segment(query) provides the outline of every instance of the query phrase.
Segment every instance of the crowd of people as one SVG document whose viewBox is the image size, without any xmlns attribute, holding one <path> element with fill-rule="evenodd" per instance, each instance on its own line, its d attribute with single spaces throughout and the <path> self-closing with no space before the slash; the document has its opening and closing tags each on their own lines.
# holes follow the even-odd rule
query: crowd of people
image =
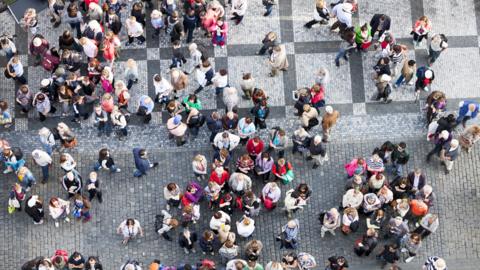
<svg viewBox="0 0 480 270">
<path fill-rule="evenodd" d="M 0 123 L 7 128 L 14 122 L 9 109 L 15 106 L 24 114 L 36 109 L 39 121 L 44 121 L 61 107 L 63 119 L 73 114 L 72 123 L 94 118 L 99 137 L 115 132 L 119 140 L 127 140 L 129 119 L 135 114 L 146 124 L 150 123 L 155 108 L 167 111 L 169 116 L 166 126 L 172 139 L 179 146 L 196 137 L 205 123 L 210 133 L 209 140 L 214 150 L 212 161 L 200 154 L 192 158 L 193 180 L 186 183 L 172 182 L 164 187 L 165 208 L 156 216 L 155 231 L 168 242 L 177 238 L 179 247 L 187 254 L 196 252 L 197 248 L 205 255 L 217 255 L 216 260 L 206 259 L 196 263 L 170 267 L 155 259 L 148 269 L 194 269 L 263 270 L 262 261 L 269 261 L 264 268 L 269 270 L 310 269 L 319 266 L 313 255 L 301 251 L 298 236 L 302 221 L 294 215 L 307 205 L 313 188 L 300 180 L 290 189 L 281 188 L 296 180 L 295 170 L 285 154 L 291 144 L 292 155 L 298 154 L 315 169 L 329 162 L 328 145 L 340 113 L 325 101 L 325 92 L 329 90 L 330 73 L 325 67 L 319 67 L 312 86 L 294 90 L 295 115 L 299 117 L 299 127 L 290 135 L 283 127 L 267 125 L 269 110 L 267 91 L 257 87 L 254 74 L 243 73 L 239 87 L 242 94 L 229 81 L 227 69 L 214 70 L 205 49 L 192 41 L 205 36 L 211 39 L 212 46 L 226 47 L 229 19 L 238 25 L 248 13 L 248 0 L 233 0 L 226 2 L 198 0 L 162 0 L 156 5 L 151 1 L 95 0 L 75 1 L 49 0 L 49 14 L 53 28 L 65 23 L 72 27 L 58 38 L 58 44 L 53 44 L 39 32 L 37 10 L 27 9 L 20 23 L 31 34 L 27 50 L 35 65 L 52 73 L 40 81 L 40 87 L 28 81 L 12 35 L 0 37 L 0 46 L 8 61 L 4 74 L 15 81 L 17 89 L 15 104 L 0 99 Z M 345 236 L 365 228 L 362 237 L 352 240 L 354 254 L 368 257 L 373 251 L 384 269 L 397 270 L 401 261 L 408 263 L 414 259 L 426 238 L 438 229 L 440 217 L 431 209 L 436 200 L 434 189 L 420 167 L 407 172 L 410 155 L 406 143 L 386 141 L 367 156 L 357 156 L 345 165 L 345 192 L 338 207 L 319 213 L 321 238 L 340 230 Z M 448 48 L 446 35 L 432 32 L 430 19 L 423 15 L 414 24 L 411 31 L 414 47 L 422 46 L 423 39 L 428 41 L 428 65 L 417 67 L 416 61 L 407 57 L 407 46 L 397 42 L 390 28 L 392 22 L 387 14 L 375 14 L 370 22 L 353 25 L 352 15 L 359 8 L 356 0 L 325 1 L 316 0 L 313 20 L 305 23 L 305 28 L 326 25 L 342 39 L 335 63 L 337 67 L 352 54 L 375 50 L 378 61 L 373 70 L 378 93 L 375 99 L 387 103 L 393 102 L 389 97 L 395 88 L 411 85 L 417 101 L 423 98 L 422 92 L 429 92 L 425 108 L 428 127 L 427 139 L 435 145 L 426 158 L 438 157 L 448 174 L 461 151 L 468 153 L 480 138 L 480 127 L 466 122 L 476 117 L 480 106 L 473 100 L 461 101 L 458 115 L 446 114 L 446 93 L 431 90 L 435 77 L 432 67 L 442 52 Z M 56 127 L 39 129 L 38 139 L 42 146 L 31 153 L 35 165 L 41 168 L 42 185 L 48 183 L 51 165 L 58 162 L 63 172 L 61 183 L 66 194 L 45 200 L 35 193 L 36 177 L 26 163 L 22 149 L 4 140 L 0 141 L 1 157 L 5 167 L 4 174 L 14 173 L 18 179 L 9 193 L 8 211 L 11 215 L 24 210 L 38 226 L 44 222 L 47 211 L 56 228 L 74 218 L 86 223 L 93 219 L 90 209 L 103 202 L 100 170 L 121 173 L 109 148 L 101 148 L 86 181 L 77 169 L 77 163 L 69 152 L 78 145 L 77 135 L 62 121 Z M 155 74 L 152 79 L 156 96 L 140 95 L 137 104 L 132 104 L 132 87 L 139 82 L 138 65 L 134 59 L 128 59 L 121 75 L 112 66 L 121 54 L 121 46 L 139 46 L 155 38 L 169 39 L 173 49 L 168 75 Z M 263 243 L 255 238 L 256 218 L 281 206 L 288 219 L 275 236 L 280 248 L 288 250 L 279 262 L 262 256 Z M 103 269 L 97 256 L 85 257 L 77 251 L 70 253 L 59 248 L 52 257 L 39 257 L 25 263 L 22 269 L 48 270 L 59 269 Z M 289 67 L 285 45 L 279 43 L 278 33 L 268 32 L 263 40 L 257 55 L 267 55 L 272 78 Z M 160 164 L 150 160 L 146 148 L 133 148 L 134 177 L 143 177 Z M 144 234 L 140 221 L 132 217 L 124 220 L 116 229 L 124 244 Z M 199 93 L 209 88 L 225 105 L 225 111 L 203 115 Z M 334 255 L 327 259 L 326 270 L 343 270 L 348 268 L 347 258 Z M 425 270 L 446 270 L 446 264 L 442 258 L 431 255 L 424 264 Z M 246 115 L 238 115 L 239 99 L 251 100 L 251 109 Z M 197 232 L 194 226 L 203 215 L 211 218 L 207 229 Z M 121 265 L 121 270 L 139 270 L 143 267 L 134 259 Z M 278 3 L 274 0 L 262 0 L 268 17 Z M 199 87 L 191 93 L 184 93 L 193 78 Z M 454 132 L 461 123 L 464 129 L 455 139 Z M 231 219 L 234 212 L 242 213 L 239 221 Z M 154 30 L 151 37 L 146 35 L 147 24 Z M 188 57 L 181 51 L 182 43 L 188 47 Z M 268 139 L 259 137 L 261 129 L 267 131 Z M 236 238 L 248 241 L 242 249 Z M 312 128 L 321 126 L 321 133 L 316 135 Z M 52 159 L 53 152 L 59 152 L 59 161 Z M 121 40 L 122 27 L 128 36 Z M 380 241 L 385 245 L 375 248 Z"/>
</svg>

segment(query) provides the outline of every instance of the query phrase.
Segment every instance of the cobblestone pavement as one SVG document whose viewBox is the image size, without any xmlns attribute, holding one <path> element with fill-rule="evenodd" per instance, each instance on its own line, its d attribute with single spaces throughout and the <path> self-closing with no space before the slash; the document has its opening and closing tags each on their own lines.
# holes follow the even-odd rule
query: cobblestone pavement
<svg viewBox="0 0 480 270">
<path fill-rule="evenodd" d="M 386 139 L 405 140 L 414 154 L 409 169 L 418 166 L 426 169 L 427 175 L 437 194 L 438 202 L 432 210 L 440 215 L 441 225 L 439 231 L 425 242 L 420 254 L 406 269 L 417 269 L 427 255 L 445 256 L 451 269 L 478 269 L 480 233 L 478 216 L 480 173 L 477 167 L 480 157 L 478 151 L 462 156 L 448 178 L 438 171 L 441 166 L 424 164 L 424 156 L 431 146 L 425 141 L 423 103 L 414 103 L 413 89 L 405 87 L 397 89 L 392 93 L 393 103 L 387 105 L 375 103 L 371 99 L 376 90 L 371 79 L 372 67 L 377 59 L 374 50 L 362 55 L 352 55 L 350 63 L 336 68 L 333 62 L 340 39 L 328 31 L 326 26 L 315 25 L 310 31 L 301 26 L 313 16 L 314 0 L 279 0 L 270 17 L 263 17 L 261 2 L 250 0 L 247 15 L 240 25 L 230 27 L 226 49 L 213 48 L 200 32 L 195 32 L 195 41 L 206 49 L 216 70 L 228 67 L 230 84 L 237 87 L 242 73 L 251 72 L 257 79 L 258 85 L 265 88 L 270 97 L 271 115 L 267 126 L 282 126 L 290 133 L 299 126 L 299 121 L 293 114 L 292 90 L 313 84 L 316 68 L 327 67 L 333 78 L 326 90 L 326 101 L 341 112 L 341 118 L 334 130 L 332 141 L 327 147 L 331 160 L 321 169 L 314 171 L 298 157 L 292 159 L 298 178 L 294 183 L 307 182 L 314 188 L 314 197 L 305 211 L 298 214 L 302 226 L 300 251 L 312 253 L 320 263 L 331 254 L 344 255 L 356 266 L 351 269 L 374 269 L 374 258 L 362 259 L 352 256 L 352 243 L 359 235 L 319 238 L 319 226 L 315 216 L 322 210 L 338 205 L 343 191 L 343 164 L 354 156 L 367 154 Z M 78 136 L 80 146 L 72 152 L 84 177 L 89 173 L 98 148 L 105 146 L 115 150 L 113 154 L 123 171 L 116 175 L 100 174 L 105 194 L 105 201 L 101 206 L 95 201 L 93 209 L 94 219 L 88 224 L 66 224 L 57 229 L 49 219 L 45 225 L 34 226 L 24 214 L 9 215 L 4 211 L 0 211 L 0 222 L 3 239 L 0 256 L 0 269 L 17 269 L 22 262 L 35 256 L 51 254 L 56 249 L 79 250 L 85 255 L 99 255 L 107 269 L 117 269 L 126 258 L 136 258 L 145 263 L 156 257 L 168 264 L 185 260 L 183 254 L 176 242 L 170 243 L 160 239 L 153 231 L 154 216 L 165 206 L 160 190 L 166 182 L 177 181 L 185 185 L 191 178 L 190 161 L 195 153 L 200 152 L 211 155 L 206 127 L 202 128 L 199 137 L 178 148 L 168 138 L 164 123 L 168 117 L 156 108 L 150 126 L 142 126 L 134 119 L 130 128 L 131 134 L 126 142 L 120 143 L 113 139 L 97 137 L 91 119 L 79 124 L 71 124 Z M 436 75 L 433 90 L 444 90 L 449 100 L 449 111 L 455 111 L 459 100 L 466 98 L 480 100 L 479 67 L 472 64 L 479 62 L 480 2 L 475 0 L 414 0 L 406 1 L 384 0 L 360 0 L 358 13 L 354 19 L 356 25 L 366 22 L 376 13 L 385 13 L 391 16 L 394 35 L 409 48 L 408 55 L 421 65 L 426 63 L 426 49 L 421 47 L 414 50 L 410 40 L 410 27 L 417 18 L 425 14 L 431 18 L 434 32 L 445 33 L 449 39 L 449 48 L 434 65 Z M 125 61 L 132 57 L 138 62 L 140 81 L 131 89 L 133 105 L 142 94 L 153 95 L 154 91 L 151 79 L 154 73 L 166 74 L 171 58 L 170 44 L 165 36 L 155 39 L 151 38 L 152 29 L 147 23 L 147 43 L 141 46 L 122 47 L 120 59 L 115 64 L 116 77 L 121 78 Z M 62 120 L 70 123 L 69 118 L 60 118 L 60 112 L 41 124 L 35 114 L 21 115 L 18 109 L 11 111 L 15 117 L 14 124 L 8 131 L 0 127 L 0 136 L 19 146 L 27 153 L 39 146 L 35 133 L 42 126 L 52 127 Z M 290 69 L 275 78 L 269 78 L 265 58 L 255 55 L 264 36 L 269 31 L 277 32 L 282 43 L 286 45 Z M 262 260 L 280 259 L 282 253 L 273 237 L 287 218 L 277 209 L 272 213 L 265 213 L 256 219 L 257 227 L 253 237 L 260 238 L 266 245 Z M 148 146 L 154 158 L 160 162 L 160 167 L 143 179 L 132 179 L 133 164 L 130 149 L 135 146 Z M 135 217 L 145 226 L 146 236 L 123 247 L 119 236 L 115 234 L 115 228 L 125 217 Z M 17 26 L 9 13 L 0 13 L 1 32 L 17 33 L 16 41 L 22 63 L 32 63 L 27 54 L 27 43 L 32 37 Z M 38 185 L 32 190 L 45 198 L 55 195 L 66 196 L 58 181 L 60 171 L 57 165 L 48 185 Z M 39 30 L 52 44 L 56 44 L 58 37 L 68 26 L 52 28 L 45 10 L 39 16 Z M 206 113 L 216 110 L 223 111 L 222 101 L 216 100 L 213 90 L 207 89 L 198 94 Z M 29 66 L 25 68 L 32 91 L 38 91 L 40 79 L 50 76 L 40 67 Z M 6 99 L 13 107 L 16 84 L 0 75 L 0 99 Z M 2 176 L 0 201 L 6 202 L 7 192 L 15 179 Z M 202 215 L 206 219 L 195 227 L 199 232 L 204 229 L 211 215 L 202 203 Z M 247 114 L 250 103 L 243 101 L 239 105 L 242 116 Z M 193 81 L 183 95 L 190 93 L 198 86 Z M 5 66 L 4 57 L 0 57 L 0 65 Z M 40 171 L 35 167 L 34 174 L 39 177 Z M 189 261 L 200 258 L 198 252 Z M 321 131 L 316 127 L 312 133 L 316 134 Z"/>
<path fill-rule="evenodd" d="M 114 174 L 100 172 L 99 177 L 104 194 L 104 204 L 93 201 L 93 220 L 88 223 L 61 224 L 57 229 L 49 217 L 44 225 L 33 225 L 30 219 L 20 212 L 10 216 L 3 210 L 0 215 L 4 250 L 0 256 L 3 269 L 13 269 L 27 258 L 51 253 L 56 249 L 79 250 L 85 255 L 99 255 L 108 269 L 115 269 L 125 258 L 136 258 L 145 264 L 155 258 L 159 258 L 166 263 L 195 260 L 201 258 L 201 253 L 184 258 L 175 236 L 173 242 L 164 241 L 153 230 L 154 218 L 165 206 L 161 188 L 170 181 L 177 181 L 183 189 L 187 182 L 193 179 L 190 162 L 195 153 L 204 153 L 210 161 L 213 152 L 209 149 L 166 151 L 156 149 L 150 151 L 151 159 L 161 162 L 159 167 L 140 179 L 132 179 L 133 162 L 131 153 L 119 150 L 113 155 L 122 172 Z M 408 168 L 422 167 L 439 198 L 432 211 L 440 215 L 440 227 L 437 233 L 426 239 L 419 255 L 412 264 L 417 266 L 428 255 L 434 254 L 454 259 L 477 259 L 479 255 L 478 244 L 479 231 L 476 211 L 479 201 L 478 194 L 480 187 L 478 179 L 480 172 L 476 164 L 480 158 L 480 150 L 464 155 L 456 162 L 454 170 L 446 177 L 437 162 L 426 165 L 423 159 L 432 146 L 421 140 L 407 141 L 408 148 L 413 152 Z M 360 143 L 330 143 L 327 149 L 330 159 L 322 168 L 315 170 L 298 155 L 293 157 L 288 150 L 287 157 L 293 164 L 297 179 L 287 186 L 282 186 L 282 193 L 303 181 L 313 187 L 313 196 L 305 210 L 295 215 L 301 222 L 299 251 L 309 252 L 315 256 L 318 262 L 322 262 L 332 254 L 345 255 L 355 267 L 351 269 L 363 269 L 362 265 L 374 265 L 374 258 L 360 259 L 352 254 L 353 241 L 358 238 L 359 234 L 344 236 L 340 233 L 321 239 L 317 216 L 320 211 L 338 206 L 341 199 L 345 179 L 343 165 L 356 155 L 368 155 L 381 141 Z M 264 212 L 255 219 L 257 224 L 253 237 L 261 240 L 265 245 L 261 260 L 280 259 L 283 252 L 273 238 L 287 218 L 279 208 L 270 213 Z M 126 247 L 121 244 L 121 237 L 115 234 L 116 227 L 126 217 L 133 217 L 139 220 L 144 227 L 146 236 L 130 243 Z M 62 170 L 55 164 L 49 183 L 36 185 L 32 191 L 45 199 L 53 195 L 67 197 L 58 180 Z M 96 157 L 95 153 L 72 153 L 78 164 L 80 173 L 86 177 L 90 171 Z M 206 209 L 206 203 L 201 203 L 202 220 L 194 227 L 198 233 L 207 227 L 212 211 Z M 15 180 L 10 175 L 1 182 L 1 190 L 7 190 Z M 254 181 L 254 189 L 258 193 L 262 183 Z M 40 170 L 33 166 L 34 175 L 40 178 Z M 238 220 L 241 214 L 235 213 L 231 220 Z M 0 199 L 6 202 L 6 193 L 2 192 Z M 60 157 L 55 153 L 54 161 Z M 239 244 L 244 244 L 246 240 L 240 240 Z"/>
</svg>

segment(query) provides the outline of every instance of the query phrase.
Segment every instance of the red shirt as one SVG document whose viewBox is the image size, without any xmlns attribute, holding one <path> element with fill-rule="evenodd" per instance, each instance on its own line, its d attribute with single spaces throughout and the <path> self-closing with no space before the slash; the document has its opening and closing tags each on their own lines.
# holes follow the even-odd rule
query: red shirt
<svg viewBox="0 0 480 270">
<path fill-rule="evenodd" d="M 254 141 L 254 139 L 249 139 L 246 146 L 247 152 L 251 155 L 256 155 L 254 156 L 261 154 L 262 150 L 263 152 L 264 144 L 262 140 L 260 140 L 255 146 Z"/>
<path fill-rule="evenodd" d="M 223 186 L 226 181 L 228 181 L 229 177 L 229 173 L 225 170 L 221 175 L 219 175 L 214 171 L 213 170 L 210 176 L 210 181 L 216 182 L 218 185 Z"/>
<path fill-rule="evenodd" d="M 276 175 L 280 175 L 282 176 L 286 174 L 287 172 L 288 171 L 292 169 L 292 167 L 290 163 L 289 162 L 285 162 L 287 163 L 283 166 L 281 166 L 277 163 L 274 164 L 274 166 L 272 166 L 272 173 Z"/>
</svg>

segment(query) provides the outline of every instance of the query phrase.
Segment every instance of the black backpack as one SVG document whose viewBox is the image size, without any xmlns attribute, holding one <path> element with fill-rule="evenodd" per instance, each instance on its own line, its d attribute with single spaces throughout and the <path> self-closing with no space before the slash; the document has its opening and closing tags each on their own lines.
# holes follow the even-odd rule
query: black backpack
<svg viewBox="0 0 480 270">
<path fill-rule="evenodd" d="M 12 147 L 12 150 L 13 154 L 17 160 L 17 161 L 22 159 L 23 157 L 23 153 L 21 149 L 17 147 Z"/>
<path fill-rule="evenodd" d="M 155 218 L 154 229 L 157 234 L 158 232 L 163 226 L 163 222 L 164 216 L 159 214 L 160 215 L 156 215 Z"/>
</svg>

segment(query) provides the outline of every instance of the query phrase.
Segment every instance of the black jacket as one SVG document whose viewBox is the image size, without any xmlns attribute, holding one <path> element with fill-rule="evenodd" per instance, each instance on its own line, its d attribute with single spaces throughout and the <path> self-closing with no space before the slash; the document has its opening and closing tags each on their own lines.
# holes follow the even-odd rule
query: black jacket
<svg viewBox="0 0 480 270">
<path fill-rule="evenodd" d="M 384 31 L 386 31 L 390 29 L 391 22 L 391 18 L 389 16 L 382 14 L 375 14 L 372 18 L 370 22 L 370 25 L 372 29 L 372 32 L 377 30 L 378 27 L 380 23 L 380 19 L 382 15 L 386 17 L 385 18 L 382 29 L 379 30 Z"/>
<path fill-rule="evenodd" d="M 189 249 L 193 248 L 194 243 L 197 241 L 197 235 L 195 232 L 191 232 L 190 235 L 190 240 L 191 244 L 189 246 L 187 238 L 185 237 L 183 233 L 180 233 L 179 238 L 179 243 L 180 247 Z"/>
<path fill-rule="evenodd" d="M 323 157 L 325 157 L 326 153 L 326 150 L 323 144 L 321 143 L 317 145 L 316 146 L 314 142 L 312 139 L 309 148 L 311 155 L 319 155 Z"/>
<path fill-rule="evenodd" d="M 206 120 L 207 126 L 207 127 L 211 132 L 215 132 L 217 133 L 223 130 L 223 125 L 221 119 L 215 120 L 209 115 Z"/>
</svg>

